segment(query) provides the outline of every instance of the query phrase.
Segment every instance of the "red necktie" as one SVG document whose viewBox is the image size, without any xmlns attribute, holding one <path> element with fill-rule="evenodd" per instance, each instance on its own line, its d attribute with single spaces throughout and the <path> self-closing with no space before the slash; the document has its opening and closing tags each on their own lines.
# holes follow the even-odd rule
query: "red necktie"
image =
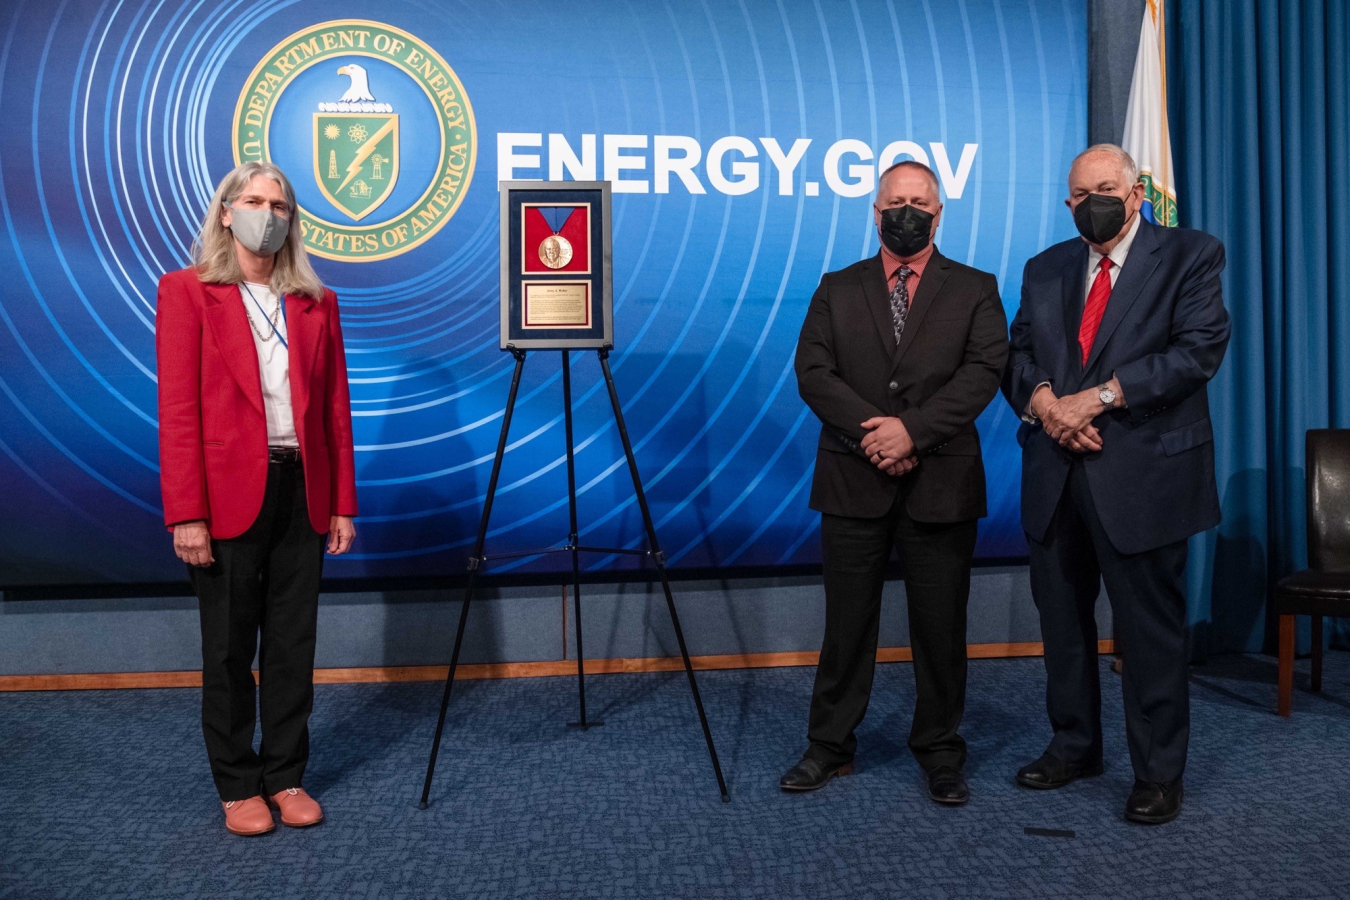
<svg viewBox="0 0 1350 900">
<path fill-rule="evenodd" d="M 1112 287 L 1109 271 L 1113 261 L 1108 257 L 1103 257 L 1100 262 L 1098 274 L 1092 286 L 1087 298 L 1081 322 L 1078 339 L 1082 355 L 1082 364 L 1086 365 L 1099 327 L 1103 316 Z"/>
</svg>

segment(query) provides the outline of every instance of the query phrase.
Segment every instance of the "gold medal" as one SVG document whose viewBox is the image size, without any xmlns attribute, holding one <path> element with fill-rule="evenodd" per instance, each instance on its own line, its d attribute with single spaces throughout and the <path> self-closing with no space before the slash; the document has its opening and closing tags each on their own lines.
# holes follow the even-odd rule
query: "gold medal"
<svg viewBox="0 0 1350 900">
<path fill-rule="evenodd" d="M 538 247 L 538 255 L 542 263 L 551 269 L 559 269 L 564 267 L 572 260 L 573 250 L 570 242 L 559 234 L 555 233 L 544 239 Z"/>
</svg>

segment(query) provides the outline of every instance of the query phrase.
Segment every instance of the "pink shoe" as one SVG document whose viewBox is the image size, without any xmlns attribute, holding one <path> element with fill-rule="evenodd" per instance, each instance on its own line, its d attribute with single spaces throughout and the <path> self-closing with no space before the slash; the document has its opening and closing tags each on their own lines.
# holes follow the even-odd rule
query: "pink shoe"
<svg viewBox="0 0 1350 900">
<path fill-rule="evenodd" d="M 320 823 L 324 818 L 321 806 L 300 787 L 286 789 L 268 798 L 268 804 L 280 810 L 282 823 L 291 827 L 306 827 Z"/>
<path fill-rule="evenodd" d="M 271 812 L 261 796 L 255 796 L 244 800 L 223 802 L 227 830 L 236 835 L 251 836 L 263 834 L 274 830 L 275 826 Z"/>
</svg>

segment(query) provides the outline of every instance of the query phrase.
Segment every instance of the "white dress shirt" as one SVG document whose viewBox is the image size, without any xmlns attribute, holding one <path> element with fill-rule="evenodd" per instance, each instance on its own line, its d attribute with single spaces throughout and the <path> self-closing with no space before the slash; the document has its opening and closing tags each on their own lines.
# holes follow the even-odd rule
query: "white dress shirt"
<svg viewBox="0 0 1350 900">
<path fill-rule="evenodd" d="M 1131 246 L 1139 228 L 1141 216 L 1138 212 L 1124 238 L 1107 254 L 1113 263 L 1108 272 L 1112 288 L 1114 288 Z M 1088 249 L 1088 258 L 1084 292 L 1084 304 L 1094 284 L 1103 255 L 1089 244 Z"/>
<path fill-rule="evenodd" d="M 273 317 L 276 313 L 276 329 L 282 339 L 289 339 L 284 311 L 277 315 L 278 299 L 268 285 L 245 282 L 240 287 L 241 299 L 250 322 L 259 363 L 269 447 L 298 447 L 289 382 L 289 361 L 287 348 L 273 331 Z M 259 334 L 269 337 L 265 341 Z"/>
</svg>

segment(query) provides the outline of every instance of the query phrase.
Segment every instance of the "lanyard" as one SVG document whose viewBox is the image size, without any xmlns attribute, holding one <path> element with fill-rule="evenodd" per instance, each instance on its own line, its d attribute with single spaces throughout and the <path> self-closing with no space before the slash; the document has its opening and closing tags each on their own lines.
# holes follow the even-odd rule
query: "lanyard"
<svg viewBox="0 0 1350 900">
<path fill-rule="evenodd" d="M 272 330 L 275 335 L 283 347 L 288 350 L 288 344 L 287 340 L 276 327 L 248 286 L 246 282 L 241 282 L 241 284 L 250 298 L 258 309 L 264 320 Z M 285 304 L 284 296 L 278 299 L 283 323 L 286 319 Z"/>
</svg>

